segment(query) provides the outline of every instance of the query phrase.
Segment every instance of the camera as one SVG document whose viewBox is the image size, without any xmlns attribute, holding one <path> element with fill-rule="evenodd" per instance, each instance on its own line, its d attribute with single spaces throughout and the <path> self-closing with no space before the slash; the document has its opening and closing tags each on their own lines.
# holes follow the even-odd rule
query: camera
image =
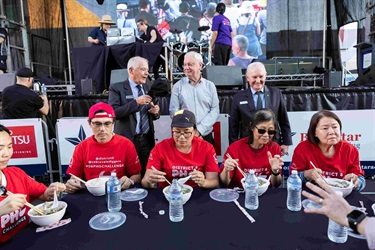
<svg viewBox="0 0 375 250">
<path fill-rule="evenodd" d="M 39 81 L 35 81 L 33 84 L 33 91 L 39 95 L 47 95 L 47 89 L 45 85 L 45 84 L 40 83 Z"/>
</svg>

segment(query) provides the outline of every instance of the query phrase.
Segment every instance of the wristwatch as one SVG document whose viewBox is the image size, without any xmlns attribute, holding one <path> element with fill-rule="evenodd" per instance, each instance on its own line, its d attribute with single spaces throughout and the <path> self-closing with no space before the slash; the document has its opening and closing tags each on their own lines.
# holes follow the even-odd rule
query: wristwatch
<svg viewBox="0 0 375 250">
<path fill-rule="evenodd" d="M 360 222 L 366 218 L 366 214 L 361 211 L 354 209 L 354 210 L 350 212 L 347 216 L 348 222 L 350 227 L 353 231 L 354 232 L 358 234 L 357 226 Z"/>
</svg>

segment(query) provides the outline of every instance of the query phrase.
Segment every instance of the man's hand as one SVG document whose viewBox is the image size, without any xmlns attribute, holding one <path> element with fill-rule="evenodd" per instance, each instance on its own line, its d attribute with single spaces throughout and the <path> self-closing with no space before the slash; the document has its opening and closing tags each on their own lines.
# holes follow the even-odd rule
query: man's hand
<svg viewBox="0 0 375 250">
<path fill-rule="evenodd" d="M 160 109 L 159 105 L 154 105 L 152 101 L 150 104 L 150 110 L 149 108 L 148 112 L 154 115 L 157 115 L 159 113 Z"/>
<path fill-rule="evenodd" d="M 140 97 L 136 98 L 136 101 L 138 106 L 142 106 L 150 104 L 152 100 L 151 96 L 147 95 L 141 95 L 143 96 L 138 96 Z"/>
</svg>

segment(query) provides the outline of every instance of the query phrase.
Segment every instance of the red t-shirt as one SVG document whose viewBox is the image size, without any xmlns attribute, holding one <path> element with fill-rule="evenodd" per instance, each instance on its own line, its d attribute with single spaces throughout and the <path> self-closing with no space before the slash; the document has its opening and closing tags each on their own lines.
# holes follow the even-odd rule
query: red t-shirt
<svg viewBox="0 0 375 250">
<path fill-rule="evenodd" d="M 29 176 L 22 170 L 16 167 L 8 167 L 2 170 L 5 176 L 6 180 L 6 188 L 10 191 L 15 194 L 23 194 L 27 195 L 26 199 L 29 203 L 39 198 L 45 191 L 47 187 L 44 185 L 36 181 Z M 27 214 L 29 209 L 26 205 L 25 207 L 7 214 L 0 216 L 1 230 L 0 239 L 0 243 L 3 243 L 8 240 L 19 231 L 23 228 L 29 224 L 29 218 Z M 0 196 L 0 201 L 3 201 L 6 197 Z"/>
<path fill-rule="evenodd" d="M 267 179 L 271 174 L 271 166 L 269 163 L 268 155 L 268 151 L 273 155 L 281 155 L 281 147 L 277 143 L 273 142 L 270 144 L 265 145 L 260 149 L 254 149 L 249 145 L 248 140 L 248 136 L 235 142 L 230 145 L 227 150 L 224 156 L 223 163 L 228 158 L 227 155 L 228 154 L 234 159 L 238 159 L 238 165 L 244 172 L 248 174 L 251 169 L 255 170 L 255 175 L 265 175 Z M 241 180 L 243 176 L 239 170 L 236 167 L 230 174 L 231 181 L 228 186 L 232 188 L 235 187 L 242 187 Z M 221 171 L 223 171 L 225 165 L 222 165 Z"/>
<path fill-rule="evenodd" d="M 118 178 L 120 178 L 125 175 L 129 177 L 140 172 L 142 170 L 134 144 L 127 138 L 115 134 L 109 142 L 105 143 L 98 143 L 93 135 L 90 137 L 78 144 L 75 149 L 69 166 L 66 172 L 68 174 L 73 174 L 79 177 L 82 177 L 88 180 L 99 177 L 99 174 L 103 171 L 105 171 L 105 175 L 110 175 L 111 170 L 115 170 Z"/>
<path fill-rule="evenodd" d="M 215 151 L 212 145 L 200 138 L 194 137 L 192 141 L 192 147 L 190 152 L 186 154 L 181 152 L 177 149 L 173 138 L 165 139 L 156 145 L 151 152 L 148 160 L 147 169 L 151 169 L 152 165 L 156 169 L 166 173 L 166 178 L 171 182 L 173 178 L 179 178 L 188 176 L 190 172 L 197 170 L 203 172 L 219 172 L 219 168 Z M 190 180 L 185 183 L 195 188 L 198 185 L 194 182 Z M 163 188 L 168 185 L 166 182 L 160 182 L 157 187 Z"/>
<path fill-rule="evenodd" d="M 353 173 L 359 176 L 363 175 L 364 173 L 360 166 L 359 155 L 358 149 L 349 143 L 343 140 L 339 141 L 335 146 L 335 154 L 330 158 L 324 156 L 319 147 L 319 146 L 311 143 L 307 140 L 299 143 L 295 149 L 290 167 L 290 172 L 293 170 L 300 172 L 314 168 L 310 163 L 310 161 L 318 168 L 322 169 L 322 175 L 326 177 L 337 178 L 342 179 L 346 174 Z"/>
</svg>

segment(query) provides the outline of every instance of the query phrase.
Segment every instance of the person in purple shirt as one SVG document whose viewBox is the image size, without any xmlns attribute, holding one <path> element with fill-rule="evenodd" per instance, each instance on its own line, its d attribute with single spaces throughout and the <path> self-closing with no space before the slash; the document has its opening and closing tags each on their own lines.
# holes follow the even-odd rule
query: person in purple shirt
<svg viewBox="0 0 375 250">
<path fill-rule="evenodd" d="M 230 20 L 222 14 L 226 13 L 225 12 L 226 7 L 224 3 L 219 3 L 216 8 L 216 13 L 213 19 L 212 24 L 212 29 L 211 48 L 211 52 L 213 56 L 213 63 L 216 65 L 227 65 L 230 57 L 232 41 L 234 34 L 232 30 Z"/>
</svg>

